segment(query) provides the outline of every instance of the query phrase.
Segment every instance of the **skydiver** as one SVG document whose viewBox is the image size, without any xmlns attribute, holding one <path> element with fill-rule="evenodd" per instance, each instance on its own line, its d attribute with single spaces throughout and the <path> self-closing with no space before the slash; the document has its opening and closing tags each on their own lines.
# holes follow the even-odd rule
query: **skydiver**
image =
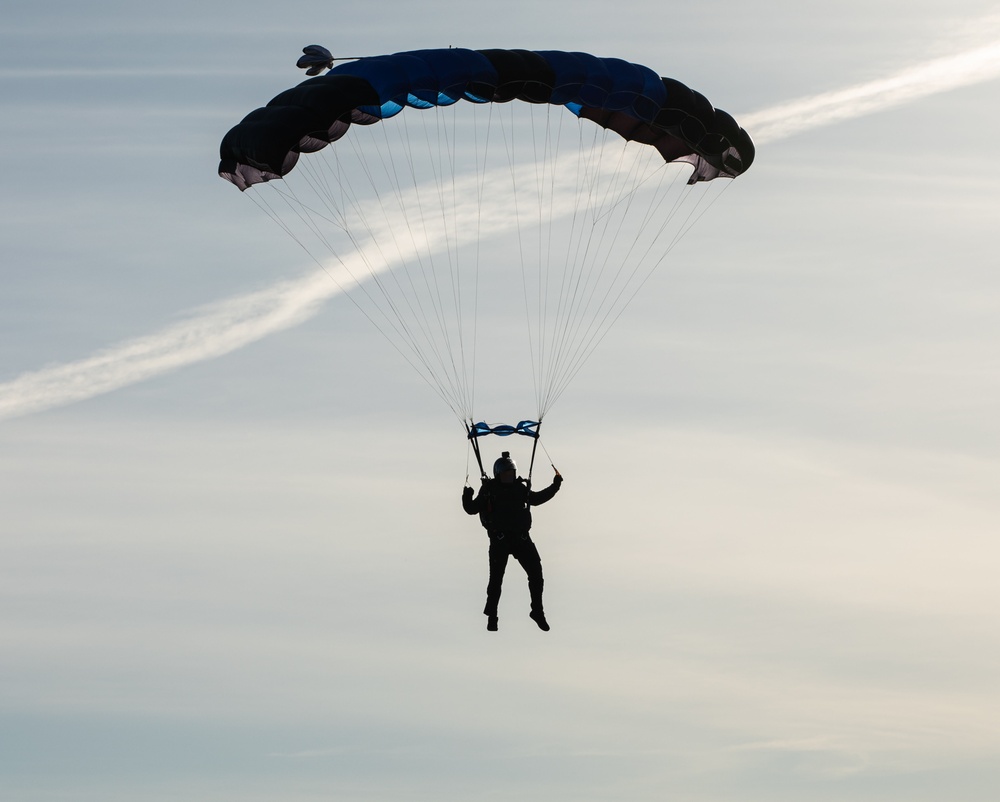
<svg viewBox="0 0 1000 802">
<path fill-rule="evenodd" d="M 531 524 L 530 507 L 545 503 L 555 495 L 562 483 L 562 477 L 556 469 L 552 485 L 540 491 L 532 491 L 526 481 L 517 475 L 516 465 L 508 452 L 503 452 L 501 457 L 494 462 L 492 480 L 484 477 L 479 493 L 473 498 L 474 490 L 468 486 L 464 488 L 462 497 L 463 509 L 470 515 L 477 514 L 489 537 L 489 578 L 484 613 L 488 618 L 487 631 L 498 631 L 498 604 L 508 557 L 513 556 L 526 572 L 531 602 L 530 617 L 542 631 L 549 631 L 550 627 L 545 618 L 542 599 L 543 581 L 541 561 L 536 547 L 529 535 Z"/>
</svg>

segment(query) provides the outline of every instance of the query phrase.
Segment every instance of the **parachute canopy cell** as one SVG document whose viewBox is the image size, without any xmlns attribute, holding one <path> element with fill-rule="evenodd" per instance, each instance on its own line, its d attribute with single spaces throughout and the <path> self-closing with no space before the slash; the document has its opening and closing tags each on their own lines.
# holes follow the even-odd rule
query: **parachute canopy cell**
<svg viewBox="0 0 1000 802">
<path fill-rule="evenodd" d="M 462 100 L 474 103 L 521 102 L 558 105 L 625 138 L 655 148 L 666 162 L 686 162 L 694 167 L 689 184 L 745 173 L 754 159 L 754 146 L 749 136 L 726 112 L 713 108 L 706 98 L 676 80 L 661 77 L 649 68 L 614 58 L 601 58 L 580 52 L 469 49 L 425 49 L 344 62 L 278 95 L 263 108 L 255 109 L 225 135 L 221 145 L 219 174 L 241 189 L 285 176 L 295 167 L 300 154 L 317 151 L 344 136 L 351 124 L 373 124 L 396 115 L 406 107 L 421 109 L 450 105 Z M 328 63 L 323 51 L 299 66 L 323 67 Z"/>
</svg>

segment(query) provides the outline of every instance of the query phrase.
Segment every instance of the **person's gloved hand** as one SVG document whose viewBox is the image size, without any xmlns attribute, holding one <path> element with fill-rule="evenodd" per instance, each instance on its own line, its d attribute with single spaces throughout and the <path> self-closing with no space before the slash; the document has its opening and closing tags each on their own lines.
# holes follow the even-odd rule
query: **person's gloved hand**
<svg viewBox="0 0 1000 802">
<path fill-rule="evenodd" d="M 471 487 L 466 486 L 463 490 L 463 501 L 472 499 L 474 491 Z"/>
</svg>

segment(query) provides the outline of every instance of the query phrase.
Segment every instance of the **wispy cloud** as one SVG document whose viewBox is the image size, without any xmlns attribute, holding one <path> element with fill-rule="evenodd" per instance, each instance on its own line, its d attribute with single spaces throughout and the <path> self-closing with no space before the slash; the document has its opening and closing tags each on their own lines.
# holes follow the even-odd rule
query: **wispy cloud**
<svg viewBox="0 0 1000 802">
<path fill-rule="evenodd" d="M 321 271 L 297 280 L 286 281 L 194 311 L 187 319 L 156 332 L 111 347 L 85 359 L 28 372 L 0 386 L 0 420 L 29 414 L 91 398 L 197 362 L 219 357 L 279 331 L 295 326 L 315 315 L 325 301 L 343 292 L 344 283 Z M 758 143 L 768 143 L 806 131 L 1000 76 L 1000 40 L 951 56 L 934 59 L 877 80 L 793 101 L 739 117 L 741 122 Z M 391 266 L 389 262 L 369 259 L 370 255 L 356 254 L 355 274 L 368 274 L 376 262 L 380 271 Z M 341 264 L 344 279 L 349 285 L 352 264 Z M 497 208 L 495 221 L 501 219 L 506 209 Z M 399 252 L 393 262 L 407 258 L 407 254 Z"/>
</svg>

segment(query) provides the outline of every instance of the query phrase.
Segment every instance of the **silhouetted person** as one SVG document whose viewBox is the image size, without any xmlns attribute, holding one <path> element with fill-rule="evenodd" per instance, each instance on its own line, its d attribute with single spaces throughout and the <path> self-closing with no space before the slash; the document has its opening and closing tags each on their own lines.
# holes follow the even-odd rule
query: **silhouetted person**
<svg viewBox="0 0 1000 802">
<path fill-rule="evenodd" d="M 531 602 L 530 616 L 544 632 L 550 629 L 545 618 L 542 599 L 543 581 L 541 561 L 536 547 L 529 535 L 531 524 L 530 507 L 539 505 L 551 499 L 561 486 L 562 478 L 558 470 L 550 487 L 537 491 L 532 491 L 525 480 L 517 476 L 515 464 L 507 451 L 494 463 L 492 480 L 484 477 L 479 493 L 473 498 L 473 489 L 465 486 L 462 497 L 463 507 L 469 515 L 478 514 L 489 535 L 489 579 L 484 614 L 488 616 L 487 630 L 494 631 L 498 630 L 498 604 L 508 557 L 513 556 L 526 572 Z"/>
</svg>

